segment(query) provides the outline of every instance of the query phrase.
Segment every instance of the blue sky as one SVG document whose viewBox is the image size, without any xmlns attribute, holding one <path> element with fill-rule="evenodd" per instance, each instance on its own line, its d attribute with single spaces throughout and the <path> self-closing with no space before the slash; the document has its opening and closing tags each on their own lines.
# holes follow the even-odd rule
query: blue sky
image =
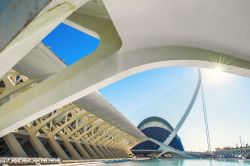
<svg viewBox="0 0 250 166">
<path fill-rule="evenodd" d="M 193 68 L 186 68 L 173 67 L 169 68 L 164 68 L 143 72 L 120 81 L 102 89 L 100 91 L 114 106 L 136 125 L 147 116 L 159 116 L 164 118 L 174 126 L 175 126 L 187 107 L 193 93 L 197 79 L 197 69 Z M 210 133 L 212 148 L 226 146 L 234 146 L 237 142 L 239 146 L 239 136 L 242 136 L 243 141 L 246 143 L 250 140 L 250 135 L 248 129 L 250 113 L 249 109 L 250 105 L 249 99 L 250 97 L 250 79 L 226 73 L 221 74 L 221 80 L 217 80 L 209 75 L 214 74 L 212 73 L 207 75 L 208 70 L 203 71 L 204 89 L 205 93 Z M 207 148 L 204 122 L 201 101 L 201 96 L 199 95 L 189 116 L 179 134 L 183 142 L 184 146 L 187 150 L 206 150 Z"/>
<path fill-rule="evenodd" d="M 136 125 L 145 118 L 151 116 L 159 116 L 166 119 L 174 127 L 184 112 L 191 98 L 194 91 L 197 79 L 197 68 L 192 68 L 169 67 L 171 68 L 162 68 L 139 73 L 101 89 L 100 93 L 133 123 Z M 204 89 L 205 93 L 210 133 L 212 148 L 218 147 L 239 145 L 239 136 L 242 136 L 242 140 L 246 143 L 250 143 L 250 134 L 246 127 L 249 125 L 250 109 L 250 79 L 243 77 L 225 73 L 221 74 L 216 77 L 215 73 L 208 72 L 207 70 L 203 70 Z M 80 59 L 88 55 L 96 49 L 99 44 L 99 40 L 77 30 L 64 24 L 60 24 L 57 28 L 48 35 L 42 42 L 47 46 L 67 65 L 71 65 Z M 200 95 L 199 95 L 189 116 L 179 133 L 186 150 L 205 150 L 207 149 L 203 115 Z"/>
<path fill-rule="evenodd" d="M 57 28 L 52 31 L 46 38 L 44 38 L 42 42 L 54 52 L 66 65 L 70 65 L 74 63 L 80 59 L 88 55 L 94 51 L 95 50 L 96 50 L 99 44 L 99 39 L 95 38 L 73 28 L 63 23 L 61 23 Z"/>
</svg>

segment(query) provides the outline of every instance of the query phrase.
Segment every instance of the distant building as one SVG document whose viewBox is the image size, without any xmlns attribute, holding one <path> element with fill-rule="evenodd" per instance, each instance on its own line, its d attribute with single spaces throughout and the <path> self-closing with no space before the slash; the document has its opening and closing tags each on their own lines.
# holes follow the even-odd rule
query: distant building
<svg viewBox="0 0 250 166">
<path fill-rule="evenodd" d="M 148 138 L 152 138 L 162 143 L 165 141 L 173 130 L 173 127 L 165 120 L 159 117 L 157 117 L 153 116 L 145 119 L 138 125 L 138 127 Z M 133 147 L 131 151 L 137 156 L 152 156 L 160 152 L 159 147 L 160 149 L 160 146 L 153 142 L 149 140 L 137 144 L 135 147 Z M 184 151 L 184 149 L 181 141 L 179 137 L 177 135 L 170 144 L 170 146 L 178 150 L 183 151 Z"/>
</svg>

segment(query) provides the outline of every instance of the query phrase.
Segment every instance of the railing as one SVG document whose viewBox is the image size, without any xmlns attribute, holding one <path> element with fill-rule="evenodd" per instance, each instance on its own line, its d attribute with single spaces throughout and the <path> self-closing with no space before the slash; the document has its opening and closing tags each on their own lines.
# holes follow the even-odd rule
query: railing
<svg viewBox="0 0 250 166">
<path fill-rule="evenodd" d="M 27 164 L 25 165 L 29 164 L 31 165 L 38 164 L 58 164 L 62 163 L 61 159 L 53 158 L 37 158 L 15 157 L 2 157 L 0 158 L 0 162 L 1 166 L 3 164 L 23 164 L 21 165 Z"/>
</svg>

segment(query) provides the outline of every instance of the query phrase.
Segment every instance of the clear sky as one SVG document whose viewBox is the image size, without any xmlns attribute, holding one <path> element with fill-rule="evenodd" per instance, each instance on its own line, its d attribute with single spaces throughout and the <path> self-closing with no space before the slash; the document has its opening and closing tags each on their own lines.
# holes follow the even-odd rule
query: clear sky
<svg viewBox="0 0 250 166">
<path fill-rule="evenodd" d="M 162 68 L 141 73 L 135 75 L 115 83 L 100 90 L 105 97 L 110 102 L 121 112 L 136 125 L 142 120 L 149 116 L 159 116 L 164 118 L 175 126 L 185 110 L 193 94 L 197 79 L 197 68 L 188 68 L 172 67 L 170 68 Z M 250 133 L 247 126 L 249 126 L 250 109 L 250 79 L 243 77 L 226 73 L 221 74 L 217 78 L 211 71 L 203 70 L 204 89 L 207 107 L 208 119 L 210 134 L 212 148 L 218 147 L 239 145 L 239 135 L 245 143 L 250 143 Z M 207 147 L 204 122 L 202 109 L 201 96 L 199 95 L 187 120 L 184 124 L 179 133 L 186 150 L 206 150 Z"/>
<path fill-rule="evenodd" d="M 89 55 L 91 53 L 96 50 L 96 49 L 99 45 L 99 39 L 96 38 L 88 35 L 69 26 L 63 23 L 60 23 L 56 28 L 56 29 L 51 32 L 47 37 L 43 39 L 43 43 L 53 51 L 66 65 L 70 65 L 74 63 L 85 56 Z"/>
<path fill-rule="evenodd" d="M 170 122 L 174 128 L 184 112 L 193 94 L 196 85 L 197 77 L 197 68 L 188 68 L 172 67 L 170 68 L 162 68 L 148 71 L 137 74 L 115 83 L 100 90 L 100 93 L 134 124 L 137 125 L 144 119 L 150 116 L 159 116 Z M 250 143 L 250 133 L 248 129 L 250 117 L 250 101 L 250 79 L 239 76 L 224 73 L 220 74 L 211 73 L 203 70 L 204 89 L 207 107 L 208 118 L 212 148 L 218 147 L 239 145 L 239 136 L 242 137 L 243 142 Z M 64 24 L 60 24 L 57 28 L 48 35 L 42 42 L 51 49 L 65 64 L 70 65 L 74 63 L 78 60 L 88 55 L 97 48 L 99 44 L 99 40 L 77 30 Z M 186 150 L 206 150 L 207 148 L 204 122 L 201 101 L 201 96 L 199 95 L 189 116 L 178 134 L 181 138 Z"/>
</svg>

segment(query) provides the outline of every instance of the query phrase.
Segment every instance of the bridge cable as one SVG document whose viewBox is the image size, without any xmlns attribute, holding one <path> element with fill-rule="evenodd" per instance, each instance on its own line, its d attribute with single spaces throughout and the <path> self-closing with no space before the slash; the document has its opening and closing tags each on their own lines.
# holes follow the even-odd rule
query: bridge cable
<svg viewBox="0 0 250 166">
<path fill-rule="evenodd" d="M 204 120 L 206 131 L 206 136 L 207 142 L 208 152 L 211 152 L 211 147 L 209 130 L 207 116 L 207 111 L 204 92 L 204 87 L 202 77 L 201 78 L 201 88 L 200 86 L 202 100 L 203 110 Z"/>
</svg>

